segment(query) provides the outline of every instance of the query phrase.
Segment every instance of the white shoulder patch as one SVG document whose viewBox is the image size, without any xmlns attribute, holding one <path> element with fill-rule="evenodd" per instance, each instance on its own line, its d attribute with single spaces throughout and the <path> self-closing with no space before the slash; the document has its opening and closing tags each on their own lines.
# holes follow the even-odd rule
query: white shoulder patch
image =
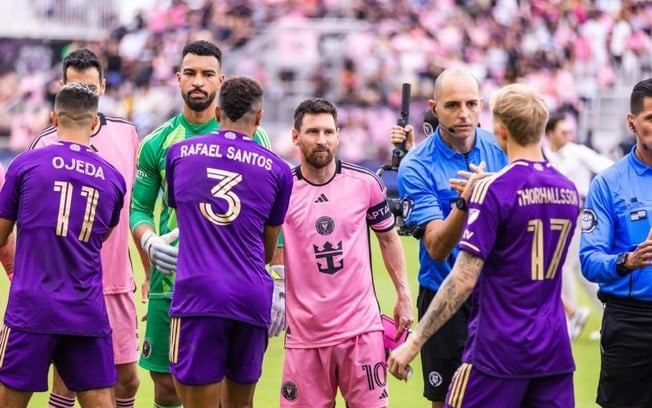
<svg viewBox="0 0 652 408">
<path fill-rule="evenodd" d="M 582 233 L 588 233 L 593 231 L 596 227 L 598 222 L 596 213 L 591 209 L 585 208 L 582 212 L 581 225 L 581 229 Z"/>
</svg>

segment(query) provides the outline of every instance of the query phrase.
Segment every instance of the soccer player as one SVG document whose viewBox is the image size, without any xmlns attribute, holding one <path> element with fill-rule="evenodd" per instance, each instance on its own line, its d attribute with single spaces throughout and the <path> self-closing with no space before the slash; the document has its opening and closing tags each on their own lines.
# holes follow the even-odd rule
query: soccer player
<svg viewBox="0 0 652 408">
<path fill-rule="evenodd" d="M 139 141 L 137 132 L 133 124 L 123 119 L 98 112 L 98 121 L 91 134 L 91 148 L 115 167 L 123 175 L 127 187 L 124 206 L 121 212 L 120 221 L 111 236 L 103 245 L 101 255 L 104 267 L 103 282 L 103 290 L 112 333 L 115 364 L 118 374 L 118 381 L 115 390 L 117 408 L 133 408 L 140 381 L 137 373 L 138 345 L 137 315 L 134 297 L 135 284 L 133 270 L 129 254 L 129 205 L 135 174 L 135 160 Z M 98 57 L 90 49 L 81 48 L 72 52 L 64 58 L 61 85 L 71 82 L 81 82 L 87 84 L 96 90 L 101 98 L 105 90 L 106 84 L 101 63 Z M 55 408 L 74 407 L 75 394 L 67 389 L 55 370 L 49 404 Z M 59 137 L 56 126 L 50 126 L 37 134 L 28 146 L 30 150 L 56 143 Z"/>
<path fill-rule="evenodd" d="M 376 175 L 363 168 L 335 159 L 340 140 L 336 106 L 323 99 L 308 99 L 299 104 L 294 113 L 293 143 L 301 150 L 301 164 L 293 170 L 294 182 L 290 205 L 283 228 L 286 289 L 286 312 L 288 324 L 280 403 L 280 407 L 333 407 L 338 386 L 348 406 L 373 408 L 388 406 L 384 342 L 379 309 L 373 286 L 368 228 L 372 229 L 378 239 L 384 263 L 396 289 L 397 298 L 393 313 L 399 335 L 413 323 L 412 301 L 407 278 L 405 261 L 399 237 L 394 227 L 394 220 L 386 201 L 384 184 Z"/>
<path fill-rule="evenodd" d="M 0 247 L 0 263 L 2 264 L 6 274 L 10 282 L 13 278 L 14 255 L 15 251 L 15 237 L 13 233 L 10 233 L 4 246 Z M 0 190 L 4 184 L 5 178 L 5 171 L 4 167 L 0 163 Z"/>
<path fill-rule="evenodd" d="M 292 190 L 292 176 L 289 166 L 277 156 L 251 139 L 261 120 L 263 107 L 263 91 L 258 83 L 248 78 L 236 77 L 225 81 L 221 86 L 216 116 L 222 126 L 218 132 L 185 140 L 171 146 L 167 154 L 167 199 L 170 207 L 176 209 L 181 241 L 175 285 L 170 312 L 172 323 L 170 358 L 172 375 L 185 408 L 217 406 L 221 396 L 222 407 L 252 407 L 255 386 L 261 374 L 263 357 L 268 340 L 273 281 L 265 266 L 271 261 Z"/>
<path fill-rule="evenodd" d="M 133 192 L 130 222 L 134 239 L 146 252 L 153 265 L 152 271 L 145 271 L 149 295 L 146 330 L 139 365 L 149 371 L 154 383 L 155 403 L 163 407 L 177 407 L 181 405 L 169 370 L 169 347 L 170 319 L 168 315 L 175 275 L 168 273 L 176 268 L 177 248 L 166 242 L 166 236 L 177 227 L 176 215 L 164 199 L 160 209 L 158 232 L 161 236 L 157 235 L 153 213 L 160 190 L 163 189 L 163 197 L 167 196 L 167 184 L 165 180 L 165 159 L 168 148 L 175 143 L 198 135 L 207 134 L 219 130 L 220 124 L 215 118 L 216 94 L 225 77 L 221 73 L 222 55 L 220 49 L 212 43 L 200 40 L 186 45 L 182 52 L 182 59 L 177 79 L 184 102 L 183 111 L 169 120 L 145 138 L 140 145 L 137 158 L 137 172 Z M 265 147 L 270 148 L 269 138 L 262 128 L 258 127 L 252 139 Z"/>
<path fill-rule="evenodd" d="M 636 144 L 630 152 L 608 169 L 599 174 L 592 180 L 582 215 L 582 230 L 580 248 L 581 271 L 588 280 L 599 284 L 598 297 L 604 304 L 601 334 L 601 367 L 596 402 L 603 407 L 652 407 L 652 390 L 649 385 L 652 378 L 652 233 L 650 220 L 652 215 L 652 100 L 652 77 L 639 82 L 633 87 L 630 98 L 630 111 L 626 118 L 627 125 L 636 138 Z"/>
<path fill-rule="evenodd" d="M 10 290 L 0 345 L 0 407 L 26 407 L 33 392 L 47 391 L 48 364 L 55 363 L 67 388 L 77 393 L 82 407 L 114 407 L 113 387 L 117 379 L 111 340 L 111 329 L 106 310 L 102 287 L 102 262 L 100 256 L 102 243 L 118 223 L 126 188 L 124 179 L 119 172 L 90 147 L 90 136 L 99 119 L 97 115 L 98 91 L 82 83 L 69 83 L 61 88 L 56 97 L 52 120 L 58 131 L 59 141 L 53 145 L 24 153 L 16 157 L 8 168 L 5 185 L 0 193 L 0 243 L 4 243 L 13 226 L 17 223 L 17 235 L 14 278 Z"/>
<path fill-rule="evenodd" d="M 419 319 L 423 317 L 433 297 L 439 290 L 444 279 L 450 272 L 459 252 L 458 244 L 467 218 L 467 202 L 459 196 L 464 179 L 459 177 L 486 170 L 492 172 L 502 169 L 506 163 L 505 155 L 496 144 L 492 133 L 477 127 L 484 102 L 481 96 L 478 82 L 468 71 L 457 69 L 447 69 L 437 77 L 433 99 L 428 103 L 440 122 L 434 133 L 410 151 L 399 166 L 398 179 L 399 196 L 412 199 L 414 207 L 406 223 L 416 227 L 415 237 L 419 238 L 419 292 L 417 300 Z M 443 407 L 444 399 L 453 375 L 459 365 L 467 336 L 469 305 L 468 301 L 439 332 L 430 338 L 421 353 L 424 395 L 432 403 L 432 407 Z M 390 138 L 393 144 L 405 141 L 407 149 L 414 145 L 414 130 L 410 124 L 404 128 L 394 125 Z"/>
<path fill-rule="evenodd" d="M 405 378 L 407 364 L 414 358 L 428 338 L 441 327 L 464 303 L 473 291 L 468 341 L 465 347 L 461 365 L 456 372 L 446 398 L 446 407 L 519 407 L 523 406 L 572 407 L 574 403 L 572 374 L 574 367 L 561 297 L 561 271 L 579 212 L 579 196 L 574 184 L 544 160 L 540 141 L 549 115 L 543 97 L 531 87 L 521 84 L 512 84 L 500 89 L 492 99 L 491 108 L 494 120 L 494 133 L 498 143 L 507 154 L 509 165 L 499 173 L 478 181 L 483 176 L 471 175 L 461 196 L 469 199 L 469 216 L 460 244 L 460 253 L 451 272 L 429 306 L 425 315 L 407 341 L 391 353 L 388 362 L 389 371 L 399 378 Z"/>
</svg>

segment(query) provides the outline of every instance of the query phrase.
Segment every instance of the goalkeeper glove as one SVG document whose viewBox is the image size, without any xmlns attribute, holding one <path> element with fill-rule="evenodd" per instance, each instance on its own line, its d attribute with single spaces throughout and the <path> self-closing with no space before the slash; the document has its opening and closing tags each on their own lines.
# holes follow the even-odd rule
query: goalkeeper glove
<svg viewBox="0 0 652 408">
<path fill-rule="evenodd" d="M 286 306 L 285 301 L 285 270 L 284 265 L 271 265 L 272 274 L 279 275 L 274 277 L 274 282 L 272 303 L 271 312 L 271 323 L 268 331 L 269 337 L 275 337 L 279 335 L 281 331 L 285 330 L 286 326 L 286 321 L 285 310 Z"/>
<path fill-rule="evenodd" d="M 152 264 L 162 273 L 166 275 L 172 274 L 176 271 L 178 252 L 178 248 L 171 245 L 178 237 L 180 231 L 176 228 L 165 235 L 159 236 L 151 230 L 147 230 L 141 237 L 141 247 L 145 250 Z"/>
</svg>

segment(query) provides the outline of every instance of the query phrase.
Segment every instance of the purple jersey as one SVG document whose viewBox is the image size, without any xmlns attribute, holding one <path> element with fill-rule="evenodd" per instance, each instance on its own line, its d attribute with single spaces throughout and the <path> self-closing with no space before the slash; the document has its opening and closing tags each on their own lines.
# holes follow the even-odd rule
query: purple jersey
<svg viewBox="0 0 652 408">
<path fill-rule="evenodd" d="M 484 266 L 473 294 L 468 339 L 462 361 L 471 364 L 485 373 L 504 378 L 525 378 L 574 372 L 574 365 L 561 298 L 561 271 L 579 212 L 579 196 L 573 183 L 546 162 L 532 162 L 518 160 L 496 175 L 481 181 L 475 186 L 470 200 L 467 224 L 460 243 L 461 249 L 484 260 Z"/>
<path fill-rule="evenodd" d="M 283 224 L 292 187 L 292 176 L 290 167 L 276 155 L 245 136 L 231 131 L 220 132 L 192 138 L 172 145 L 168 151 L 166 176 L 169 206 L 176 209 L 179 229 L 179 255 L 175 285 L 170 312 L 170 316 L 215 316 L 228 318 L 263 327 L 269 326 L 273 281 L 265 266 L 263 231 L 265 226 L 277 226 Z"/>
<path fill-rule="evenodd" d="M 111 333 L 105 307 L 102 286 L 102 266 L 100 258 L 102 243 L 108 231 L 118 223 L 126 188 L 124 179 L 115 168 L 88 147 L 73 143 L 59 142 L 50 146 L 23 153 L 16 157 L 7 170 L 5 185 L 0 193 L 0 217 L 17 222 L 17 236 L 14 275 L 5 316 L 5 324 L 10 327 L 36 333 L 105 336 Z"/>
</svg>

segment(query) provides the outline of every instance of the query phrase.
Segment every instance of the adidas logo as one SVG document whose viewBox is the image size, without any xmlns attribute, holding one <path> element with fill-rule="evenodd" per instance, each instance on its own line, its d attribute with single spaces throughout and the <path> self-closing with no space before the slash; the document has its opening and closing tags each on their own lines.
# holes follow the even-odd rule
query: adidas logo
<svg viewBox="0 0 652 408">
<path fill-rule="evenodd" d="M 325 194 L 323 193 L 313 202 L 316 203 L 320 203 L 329 202 L 329 201 Z"/>
<path fill-rule="evenodd" d="M 379 398 L 380 399 L 384 399 L 388 398 L 388 392 L 386 388 L 385 388 L 381 394 Z"/>
</svg>

